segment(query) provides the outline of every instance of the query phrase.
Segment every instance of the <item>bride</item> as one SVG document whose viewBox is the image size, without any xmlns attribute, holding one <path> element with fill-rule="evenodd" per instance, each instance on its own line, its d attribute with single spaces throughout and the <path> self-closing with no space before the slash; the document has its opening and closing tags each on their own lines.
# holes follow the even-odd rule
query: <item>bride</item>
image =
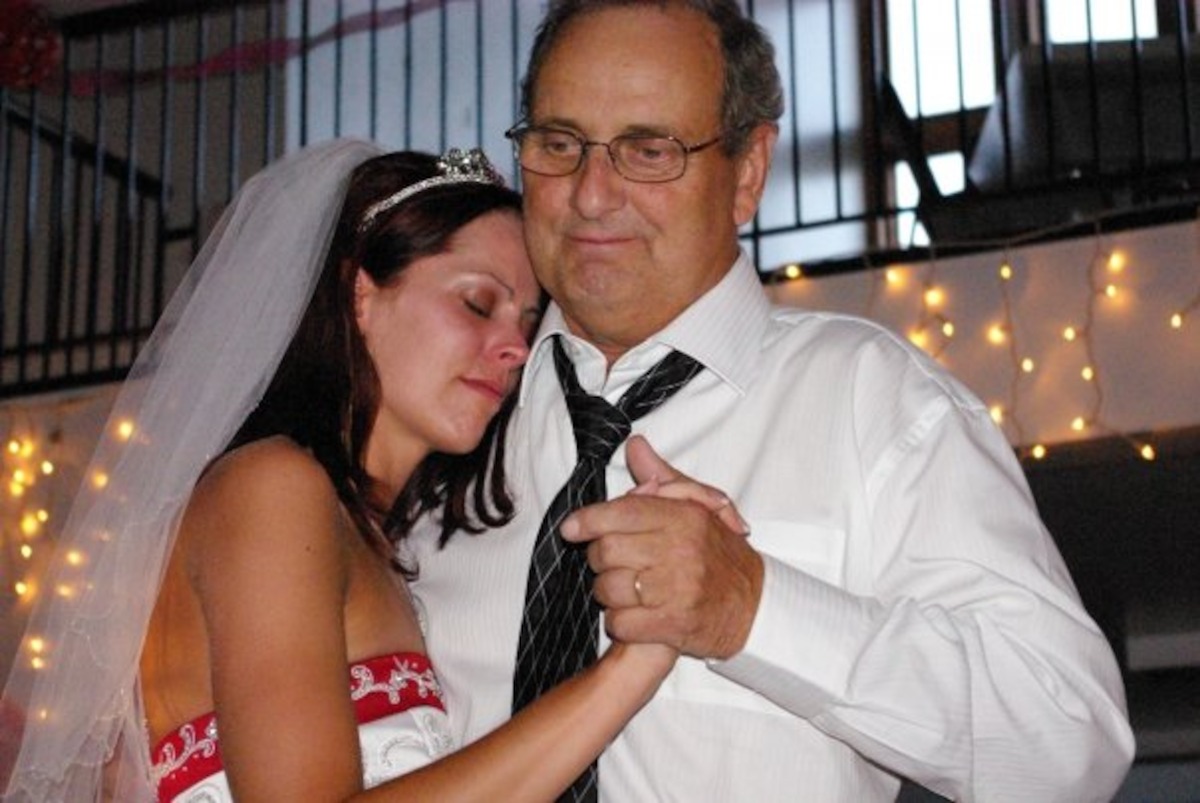
<svg viewBox="0 0 1200 803">
<path fill-rule="evenodd" d="M 59 545 L 87 559 L 61 563 L 51 583 L 71 583 L 81 592 L 36 611 L 28 631 L 44 638 L 47 669 L 14 669 L 4 697 L 26 713 L 19 754 L 4 791 L 4 801 L 505 800 L 548 800 L 564 789 L 652 694 L 677 657 L 665 646 L 616 644 L 593 666 L 556 688 L 486 738 L 453 752 L 434 665 L 425 654 L 419 605 L 407 594 L 406 579 L 420 568 L 397 563 L 398 548 L 411 522 L 426 511 L 439 510 L 445 539 L 459 529 L 477 533 L 512 516 L 502 470 L 504 421 L 540 310 L 540 295 L 522 243 L 519 195 L 505 187 L 480 153 L 383 153 L 368 143 L 340 139 L 290 155 L 253 178 L 233 201 L 140 354 L 109 421 L 133 423 L 132 440 L 104 439 L 92 460 L 112 478 L 106 488 L 80 491 Z M 718 507 L 704 487 L 677 481 L 669 491 Z M 668 492 L 650 480 L 638 492 Z"/>
</svg>

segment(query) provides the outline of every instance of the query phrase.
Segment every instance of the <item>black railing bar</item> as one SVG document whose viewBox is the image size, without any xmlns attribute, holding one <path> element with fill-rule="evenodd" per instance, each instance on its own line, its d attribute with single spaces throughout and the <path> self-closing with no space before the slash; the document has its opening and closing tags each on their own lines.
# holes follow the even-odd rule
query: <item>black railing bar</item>
<svg viewBox="0 0 1200 803">
<path fill-rule="evenodd" d="M 962 155 L 962 166 L 961 171 L 963 187 L 970 186 L 968 173 L 969 159 L 969 146 L 968 142 L 969 134 L 967 104 L 965 86 L 961 0 L 955 0 L 953 7 L 954 11 L 955 51 L 957 66 L 957 90 L 959 107 L 956 113 L 959 151 Z"/>
<path fill-rule="evenodd" d="M 890 83 L 889 58 L 890 51 L 885 32 L 886 9 L 884 0 L 870 0 L 867 34 L 863 55 L 867 62 L 868 89 L 864 93 L 864 119 L 868 121 L 872 142 L 867 152 L 871 161 L 869 170 L 870 182 L 867 205 L 871 208 L 879 208 L 885 205 L 889 196 L 890 178 L 888 174 L 893 167 L 885 152 L 884 129 L 879 100 L 885 90 L 885 85 Z M 891 239 L 890 227 L 874 227 L 867 241 L 877 246 L 881 230 L 886 241 Z M 796 220 L 803 220 L 802 215 L 796 214 Z"/>
<path fill-rule="evenodd" d="M 477 100 L 478 110 L 476 116 L 476 143 L 481 149 L 484 144 L 484 121 L 487 108 L 486 104 L 487 98 L 484 86 L 484 56 L 485 40 L 483 34 L 483 27 L 482 0 L 475 0 L 474 4 L 475 16 L 475 49 L 476 55 L 475 96 Z"/>
<path fill-rule="evenodd" d="M 174 54 L 174 20 L 169 17 L 163 20 L 161 31 L 161 62 L 164 72 L 160 92 L 162 113 L 160 123 L 159 173 L 164 177 L 171 176 L 174 134 L 173 115 L 167 111 L 174 108 L 175 89 L 174 82 L 167 79 Z M 158 194 L 155 222 L 156 237 L 155 248 L 155 269 L 153 279 L 153 307 L 156 312 L 163 308 L 165 301 L 165 280 L 163 275 L 166 256 L 166 247 L 168 230 L 166 217 L 170 198 L 170 183 L 164 180 Z M 189 233 L 194 242 L 195 235 L 194 230 Z"/>
<path fill-rule="evenodd" d="M 830 47 L 831 107 L 834 186 L 835 207 L 840 215 L 844 211 L 843 168 L 843 149 L 839 89 L 839 72 L 838 67 L 839 57 L 837 43 L 836 12 L 841 3 L 837 0 L 827 0 L 828 14 L 828 34 Z"/>
<path fill-rule="evenodd" d="M 1042 102 L 1044 110 L 1047 162 L 1047 178 L 1055 177 L 1057 160 L 1054 131 L 1054 108 L 1051 76 L 1050 72 L 1053 55 L 1053 45 L 1050 40 L 1046 9 L 1046 0 L 1039 0 L 1040 51 L 1042 67 Z"/>
<path fill-rule="evenodd" d="M 88 37 L 161 22 L 204 12 L 215 12 L 238 3 L 253 5 L 267 5 L 278 0 L 150 0 L 146 2 L 139 2 L 64 16 L 59 19 L 58 24 L 64 39 Z"/>
<path fill-rule="evenodd" d="M 299 145 L 303 148 L 308 142 L 308 102 L 310 37 L 309 39 L 310 11 L 309 0 L 302 0 L 301 4 L 300 27 L 301 35 L 300 61 L 299 98 Z"/>
<path fill-rule="evenodd" d="M 47 256 L 46 283 L 43 302 L 44 343 L 48 347 L 54 344 L 60 337 L 60 327 L 63 275 L 66 268 L 66 236 L 70 223 L 66 214 L 68 192 L 69 155 L 66 147 L 58 147 L 51 168 L 51 192 L 49 219 L 50 235 Z M 70 105 L 68 92 L 59 92 L 59 109 L 60 119 L 68 119 Z M 42 374 L 46 375 L 49 371 L 50 352 L 48 348 L 43 353 Z M 68 59 L 63 53 L 63 64 Z M 65 51 L 69 43 L 63 43 Z"/>
<path fill-rule="evenodd" d="M 1189 33 L 1192 29 L 1188 26 L 1187 13 L 1183 0 L 1176 2 L 1176 37 L 1179 71 L 1183 133 L 1185 146 L 1184 152 L 1190 160 L 1197 156 L 1193 144 L 1194 117 L 1191 102 L 1191 76 L 1189 68 L 1191 45 Z"/>
<path fill-rule="evenodd" d="M 378 58 L 379 54 L 377 25 L 378 17 L 378 0 L 371 0 L 370 5 L 371 23 L 368 34 L 369 49 L 368 70 L 369 100 L 368 107 L 370 137 L 375 140 L 378 136 L 378 109 L 379 101 Z"/>
<path fill-rule="evenodd" d="M 48 243 L 43 304 L 43 342 L 51 346 L 60 339 L 60 305 L 62 301 L 63 273 L 65 269 L 65 246 L 68 223 L 65 212 L 67 193 L 65 174 L 68 166 L 60 153 L 52 160 L 50 185 L 55 188 L 50 198 L 49 225 L 51 236 Z M 43 361 L 43 374 L 49 366 Z"/>
<path fill-rule="evenodd" d="M 130 302 L 127 306 L 126 325 L 139 326 L 143 323 L 142 310 L 146 269 L 146 232 L 155 230 L 149 225 L 151 210 L 146 209 L 152 202 L 148 199 L 139 199 L 139 213 L 133 217 L 133 241 L 130 285 L 132 289 Z M 162 265 L 151 265 L 150 270 L 154 273 L 161 273 Z M 154 309 L 147 323 L 152 323 L 157 317 L 159 311 Z"/>
<path fill-rule="evenodd" d="M 104 117 L 106 95 L 98 92 L 93 98 L 93 133 L 95 144 L 95 161 L 93 165 L 90 218 L 91 224 L 88 260 L 85 330 L 90 343 L 86 351 L 88 359 L 87 366 L 92 370 L 96 364 L 98 332 L 98 302 L 103 224 L 103 199 L 105 176 L 98 166 L 106 150 Z M 99 72 L 104 66 L 105 40 L 103 36 L 96 36 L 93 60 L 95 70 Z"/>
<path fill-rule="evenodd" d="M 34 133 L 56 151 L 67 146 L 73 158 L 99 164 L 108 177 L 119 178 L 123 177 L 128 168 L 125 159 L 113 153 L 105 153 L 97 160 L 95 143 L 78 137 L 72 133 L 64 133 L 39 120 L 34 120 L 27 111 L 8 104 L 5 109 L 5 122 L 27 133 Z M 159 178 L 143 171 L 136 171 L 135 178 L 139 192 L 152 194 L 158 191 L 162 183 Z"/>
<path fill-rule="evenodd" d="M 1135 152 L 1139 171 L 1145 170 L 1148 160 L 1146 125 L 1148 121 L 1143 100 L 1145 85 L 1143 66 L 1144 47 L 1139 33 L 1136 0 L 1129 0 L 1129 9 L 1131 16 L 1131 36 L 1129 45 L 1133 87 L 1135 91 L 1132 92 L 1134 105 L 1133 116 L 1135 135 Z"/>
<path fill-rule="evenodd" d="M 749 240 L 751 248 L 751 258 L 754 264 L 758 263 L 760 255 L 760 247 L 761 239 L 758 234 L 760 228 L 759 215 L 756 213 L 750 221 L 750 235 Z M 746 5 L 746 15 L 752 19 L 755 19 L 755 5 L 754 0 L 747 0 Z"/>
<path fill-rule="evenodd" d="M 276 109 L 278 101 L 276 90 L 276 83 L 284 73 L 284 68 L 280 66 L 267 66 L 262 72 L 264 82 L 264 96 L 266 107 L 266 120 L 263 129 L 264 142 L 263 143 L 264 163 L 269 164 L 275 160 L 277 141 L 277 130 Z M 275 12 L 277 7 L 276 2 L 267 2 L 266 7 L 266 28 L 268 37 L 275 37 L 278 24 Z M 371 112 L 375 111 L 374 93 Z"/>
<path fill-rule="evenodd" d="M 333 133 L 335 137 L 341 136 L 342 126 L 342 104 L 344 72 L 343 21 L 344 0 L 338 0 L 334 3 L 335 9 L 334 66 L 332 79 L 333 99 L 334 103 L 333 112 Z"/>
<path fill-rule="evenodd" d="M 439 109 L 439 129 L 438 152 L 443 154 L 447 148 L 448 106 L 447 100 L 449 96 L 448 49 L 448 14 L 447 3 L 441 2 L 438 11 L 439 33 L 438 37 L 439 47 L 438 61 Z"/>
<path fill-rule="evenodd" d="M 404 113 L 404 123 L 403 148 L 411 148 L 413 128 L 412 120 L 413 112 L 413 69 L 414 63 L 412 51 L 413 47 L 413 40 L 412 25 L 413 15 L 412 4 L 408 3 L 405 7 L 404 24 L 405 39 L 404 50 L 404 101 L 403 105 Z"/>
<path fill-rule="evenodd" d="M 1102 172 L 1102 149 L 1103 139 L 1101 131 L 1101 122 L 1097 64 L 1098 60 L 1098 44 L 1095 38 L 1091 3 L 1084 3 L 1084 17 L 1087 37 L 1085 50 L 1088 81 L 1087 84 L 1090 107 L 1090 114 L 1092 149 L 1092 160 L 1093 174 L 1099 176 Z"/>
<path fill-rule="evenodd" d="M 790 114 L 790 122 L 791 136 L 790 151 L 793 167 L 792 193 L 793 197 L 793 217 L 798 220 L 803 219 L 801 183 L 800 178 L 803 171 L 800 143 L 800 116 L 798 83 L 799 77 L 797 69 L 800 60 L 796 58 L 797 46 L 794 3 L 788 3 L 786 7 L 787 31 L 791 64 L 792 68 L 789 72 L 789 87 L 788 110 Z"/>
<path fill-rule="evenodd" d="M 73 160 L 69 163 L 71 167 L 71 182 L 75 189 L 70 200 L 73 208 L 69 218 L 75 224 L 70 227 L 70 238 L 66 266 L 67 319 L 64 334 L 64 340 L 68 340 L 76 334 L 79 311 L 80 277 L 82 272 L 81 257 L 83 231 L 86 221 L 83 211 L 85 199 L 84 194 L 83 175 L 86 163 L 80 160 Z M 67 356 L 66 370 L 69 375 L 75 372 L 75 353 L 73 349 Z"/>
<path fill-rule="evenodd" d="M 518 0 L 510 0 L 509 6 L 511 57 L 510 66 L 511 72 L 510 85 L 517 88 L 513 94 L 510 121 L 515 124 L 521 117 L 521 97 L 520 82 L 521 78 L 520 55 L 520 11 Z M 521 169 L 514 149 L 510 147 L 510 155 L 514 182 L 519 188 L 521 181 Z"/>
<path fill-rule="evenodd" d="M 17 320 L 16 343 L 23 356 L 17 362 L 18 381 L 23 381 L 27 375 L 28 349 L 30 340 L 29 325 L 29 312 L 33 267 L 33 246 L 39 222 L 40 154 L 39 139 L 31 136 L 27 138 L 24 228 L 20 249 L 20 276 L 17 294 L 19 301 Z M 40 103 L 41 93 L 35 90 L 30 93 L 31 114 L 36 120 Z M 6 283 L 10 277 L 5 276 Z"/>
<path fill-rule="evenodd" d="M 197 71 L 193 81 L 193 92 L 194 126 L 192 134 L 192 177 L 191 214 L 192 224 L 196 232 L 192 245 L 192 252 L 197 253 L 201 245 L 200 238 L 201 221 L 199 215 L 206 195 L 207 151 L 206 145 L 208 129 L 205 111 L 208 84 L 206 75 L 201 71 Z M 195 45 L 197 63 L 202 63 L 207 55 L 208 15 L 199 15 L 196 20 Z"/>
<path fill-rule="evenodd" d="M 7 113 L 0 115 L 0 234 L 7 243 L 10 222 L 13 218 L 12 211 L 12 161 L 11 154 L 12 142 L 10 121 Z M 5 338 L 5 323 L 6 295 L 5 282 L 0 280 L 0 346 Z M 0 278 L 8 274 L 8 248 L 0 248 Z M 9 91 L 0 85 L 0 108 L 7 112 L 9 101 Z"/>
<path fill-rule="evenodd" d="M 1003 160 L 1004 189 L 1011 189 L 1013 182 L 1012 128 L 1011 123 L 1012 111 L 1009 100 L 1007 77 L 1009 57 L 1013 50 L 1009 38 L 1010 29 L 1008 0 L 992 0 L 993 37 L 993 59 L 996 83 L 999 89 L 998 99 L 1001 111 L 1000 119 Z"/>
<path fill-rule="evenodd" d="M 922 78 L 920 55 L 922 51 L 920 39 L 920 17 L 918 0 L 911 0 L 910 5 L 913 23 L 912 32 L 914 91 L 914 107 L 912 117 L 923 152 L 924 145 L 925 111 L 923 107 Z M 916 168 L 912 168 L 915 175 Z"/>
<path fill-rule="evenodd" d="M 241 116 L 238 112 L 240 105 L 242 82 L 242 71 L 234 70 L 229 73 L 229 95 L 227 105 L 228 124 L 227 133 L 229 144 L 227 171 L 226 198 L 232 198 L 241 184 L 240 176 L 241 146 L 240 134 L 241 128 Z M 235 1 L 232 11 L 231 29 L 232 45 L 236 50 L 242 43 L 242 7 Z"/>
<path fill-rule="evenodd" d="M 117 235 L 113 251 L 112 276 L 113 295 L 112 306 L 112 328 L 117 331 L 127 325 L 127 306 L 129 293 L 134 222 L 137 216 L 137 197 L 127 176 L 124 182 L 123 198 L 117 209 Z M 139 93 L 130 93 L 126 103 L 126 150 L 131 168 L 138 162 L 138 143 L 134 135 L 138 127 Z M 129 52 L 128 71 L 131 85 L 141 66 L 141 28 L 134 27 L 129 30 Z M 115 362 L 119 344 L 114 337 L 110 342 L 110 359 Z"/>
</svg>

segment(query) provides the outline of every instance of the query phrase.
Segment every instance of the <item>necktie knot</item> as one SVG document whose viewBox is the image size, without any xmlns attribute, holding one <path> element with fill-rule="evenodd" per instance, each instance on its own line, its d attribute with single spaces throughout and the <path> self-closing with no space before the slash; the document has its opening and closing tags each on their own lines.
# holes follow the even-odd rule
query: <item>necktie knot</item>
<svg viewBox="0 0 1200 803">
<path fill-rule="evenodd" d="M 567 405 L 574 429 L 577 451 L 577 461 L 586 461 L 607 465 L 618 447 L 630 434 L 632 425 L 625 413 L 602 398 L 580 392 L 566 394 Z"/>
</svg>

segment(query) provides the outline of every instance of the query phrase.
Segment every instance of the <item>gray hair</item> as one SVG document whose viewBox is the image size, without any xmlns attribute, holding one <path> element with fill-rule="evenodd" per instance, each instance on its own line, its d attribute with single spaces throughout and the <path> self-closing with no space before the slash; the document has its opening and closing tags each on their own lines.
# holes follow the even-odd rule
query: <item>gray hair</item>
<svg viewBox="0 0 1200 803">
<path fill-rule="evenodd" d="M 759 124 L 776 122 L 783 112 L 783 100 L 780 76 L 774 60 L 774 48 L 766 32 L 755 22 L 743 13 L 736 0 L 551 0 L 546 14 L 538 28 L 521 88 L 521 112 L 524 119 L 529 119 L 536 84 L 542 67 L 550 51 L 569 21 L 582 14 L 604 8 L 652 5 L 663 8 L 675 5 L 691 9 L 705 16 L 719 32 L 724 64 L 724 84 L 721 105 L 721 119 L 724 139 L 721 147 L 731 156 L 744 150 L 750 131 Z"/>
</svg>

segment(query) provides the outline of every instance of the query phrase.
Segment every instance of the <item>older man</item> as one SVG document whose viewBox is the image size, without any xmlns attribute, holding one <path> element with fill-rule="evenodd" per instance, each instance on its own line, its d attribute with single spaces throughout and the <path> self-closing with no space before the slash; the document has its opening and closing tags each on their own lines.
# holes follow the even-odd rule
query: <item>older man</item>
<svg viewBox="0 0 1200 803">
<path fill-rule="evenodd" d="M 771 45 L 731 0 L 569 0 L 552 3 L 535 43 L 524 88 L 524 121 L 510 132 L 524 172 L 527 241 L 538 278 L 554 299 L 534 344 L 511 427 L 506 465 L 519 512 L 508 526 L 437 549 L 429 532 L 415 535 L 431 650 L 439 665 L 461 736 L 472 740 L 588 659 L 601 627 L 614 639 L 673 643 L 684 655 L 654 698 L 577 785 L 578 798 L 607 800 L 892 801 L 905 776 L 956 800 L 1107 801 L 1125 774 L 1133 751 L 1120 682 L 1110 647 L 1082 608 L 1009 448 L 979 401 L 919 352 L 877 325 L 843 316 L 772 308 L 738 242 L 738 228 L 755 214 L 770 163 L 782 103 Z M 733 517 L 668 493 L 677 471 L 725 492 L 748 525 L 749 536 Z M 626 418 L 606 428 L 645 436 L 597 458 L 582 422 L 615 406 Z M 635 413 L 621 396 L 680 360 L 695 365 Z M 608 502 L 588 505 L 587 485 L 597 475 Z M 590 589 L 604 610 L 599 625 L 585 598 Z"/>
</svg>

